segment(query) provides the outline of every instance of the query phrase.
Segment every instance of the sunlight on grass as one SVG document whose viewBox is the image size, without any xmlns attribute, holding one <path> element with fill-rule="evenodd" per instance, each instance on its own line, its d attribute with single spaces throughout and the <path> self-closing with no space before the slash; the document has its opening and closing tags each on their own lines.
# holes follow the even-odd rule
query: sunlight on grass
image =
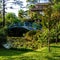
<svg viewBox="0 0 60 60">
<path fill-rule="evenodd" d="M 45 48 L 38 49 L 35 51 L 41 51 L 47 48 L 48 47 L 43 47 Z"/>
<path fill-rule="evenodd" d="M 48 48 L 47 47 L 41 48 L 43 49 L 38 49 L 35 51 L 24 51 L 12 50 L 0 49 L 0 60 L 60 60 L 60 44 L 56 44 L 55 46 L 55 44 L 51 44 L 51 52 L 48 52 Z"/>
</svg>

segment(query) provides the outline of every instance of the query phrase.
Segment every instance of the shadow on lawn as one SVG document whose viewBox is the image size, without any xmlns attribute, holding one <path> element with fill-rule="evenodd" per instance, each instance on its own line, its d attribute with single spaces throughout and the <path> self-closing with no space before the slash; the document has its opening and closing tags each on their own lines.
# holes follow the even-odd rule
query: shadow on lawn
<svg viewBox="0 0 60 60">
<path fill-rule="evenodd" d="M 1 50 L 0 48 L 0 56 L 12 56 L 19 55 L 23 54 L 27 52 L 33 51 L 34 50 L 22 48 L 20 49 L 10 48 L 12 49 L 6 49 L 2 48 Z"/>
<path fill-rule="evenodd" d="M 49 46 L 55 48 L 60 48 L 60 46 Z"/>
<path fill-rule="evenodd" d="M 59 59 L 47 56 L 46 58 L 49 60 L 59 60 Z"/>
<path fill-rule="evenodd" d="M 60 55 L 57 54 L 59 53 L 53 53 L 53 55 L 52 53 L 50 57 L 48 54 L 45 58 L 49 60 L 60 60 Z"/>
</svg>

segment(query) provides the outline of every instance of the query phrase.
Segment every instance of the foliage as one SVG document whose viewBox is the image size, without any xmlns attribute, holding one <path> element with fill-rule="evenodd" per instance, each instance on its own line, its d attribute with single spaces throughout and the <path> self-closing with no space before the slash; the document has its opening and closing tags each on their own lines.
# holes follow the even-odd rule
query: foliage
<svg viewBox="0 0 60 60">
<path fill-rule="evenodd" d="M 34 20 L 35 21 L 41 20 L 42 19 L 42 15 L 41 14 L 37 12 L 33 12 L 30 10 L 29 9 L 28 14 L 32 21 Z M 31 6 L 30 8 L 32 8 Z"/>
<path fill-rule="evenodd" d="M 32 4 L 27 7 L 30 9 L 36 7 L 34 6 L 36 5 Z"/>
<path fill-rule="evenodd" d="M 23 48 L 21 47 L 25 48 L 38 49 L 39 48 L 47 45 L 47 41 L 50 37 L 50 42 L 55 42 L 56 39 L 58 39 L 59 41 L 60 37 L 60 2 L 59 4 L 57 0 L 54 0 L 54 5 L 51 6 L 50 4 L 45 10 L 44 8 L 44 13 L 43 17 L 40 13 L 36 12 L 31 12 L 33 11 L 29 10 L 26 12 L 23 10 L 19 10 L 18 13 L 18 19 L 14 13 L 7 13 L 6 16 L 6 24 L 8 25 L 13 23 L 17 23 L 21 21 L 23 21 L 27 19 L 26 16 L 28 17 L 28 21 L 30 19 L 31 20 L 38 21 L 36 23 L 34 22 L 32 26 L 33 27 L 35 28 L 36 26 L 39 30 L 40 27 L 40 24 L 42 24 L 42 29 L 40 30 L 33 31 L 35 30 L 31 31 L 30 31 L 25 34 L 24 33 L 24 37 L 18 37 L 20 38 L 14 37 L 8 37 L 8 41 L 10 41 L 12 45 L 13 48 Z M 0 30 L 1 34 L 0 32 L 1 37 L 2 35 L 7 36 L 4 34 L 6 34 L 4 28 Z M 34 3 L 38 1 L 36 0 L 28 0 L 28 2 Z M 35 7 L 35 5 L 30 5 L 29 8 L 30 9 Z M 20 24 L 23 25 L 23 23 Z M 41 22 L 39 21 L 42 20 Z M 1 31 L 3 31 L 4 29 L 4 32 Z"/>
<path fill-rule="evenodd" d="M 58 3 L 60 2 L 60 0 L 54 0 L 51 2 Z"/>
<path fill-rule="evenodd" d="M 0 14 L 0 22 L 2 22 L 2 14 Z"/>
<path fill-rule="evenodd" d="M 43 48 L 44 45 L 45 46 L 47 46 L 47 41 L 49 37 L 48 36 L 48 29 L 44 28 L 39 34 L 39 30 L 37 34 L 38 40 Z"/>
<path fill-rule="evenodd" d="M 25 38 L 25 39 L 29 40 L 33 40 L 33 37 L 36 33 L 36 31 L 30 31 L 26 33 Z"/>
<path fill-rule="evenodd" d="M 6 43 L 7 39 L 6 36 L 7 38 L 7 27 L 5 26 L 4 28 L 0 28 L 0 45 L 4 43 Z"/>
<path fill-rule="evenodd" d="M 54 11 L 58 11 L 59 13 L 60 9 L 60 3 L 56 4 L 55 3 L 53 7 Z"/>
<path fill-rule="evenodd" d="M 41 30 L 42 29 L 42 25 L 41 22 L 37 21 L 38 22 L 33 22 L 32 27 L 35 29 Z"/>
<path fill-rule="evenodd" d="M 30 32 L 26 33 L 25 38 L 26 39 L 29 41 L 34 41 L 35 43 L 35 40 L 38 48 L 40 48 L 43 44 L 43 47 L 46 43 L 47 45 L 48 34 L 48 30 L 46 29 L 45 31 L 45 29 L 41 31 L 37 30 L 38 31 L 28 31 Z M 36 47 L 36 46 L 35 45 L 35 47 Z"/>
<path fill-rule="evenodd" d="M 9 37 L 7 38 L 8 42 L 10 42 L 12 46 L 12 48 L 17 48 L 18 49 L 23 48 L 30 49 L 34 49 L 34 50 L 38 48 L 37 45 L 36 41 L 31 40 L 30 42 L 29 40 L 22 38 L 24 37 Z"/>
<path fill-rule="evenodd" d="M 21 10 L 18 11 L 18 19 L 22 22 L 26 20 L 26 12 L 25 11 L 21 9 Z"/>
<path fill-rule="evenodd" d="M 9 25 L 10 24 L 19 22 L 18 18 L 17 17 L 14 13 L 7 13 L 6 16 L 6 24 Z"/>
<path fill-rule="evenodd" d="M 24 14 L 24 11 L 23 10 L 19 10 L 18 15 L 21 19 L 22 18 Z"/>
</svg>

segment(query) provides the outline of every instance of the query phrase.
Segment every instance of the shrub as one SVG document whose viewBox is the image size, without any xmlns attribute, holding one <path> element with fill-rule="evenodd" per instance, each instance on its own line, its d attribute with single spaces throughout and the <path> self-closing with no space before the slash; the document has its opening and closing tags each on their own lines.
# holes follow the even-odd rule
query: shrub
<svg viewBox="0 0 60 60">
<path fill-rule="evenodd" d="M 8 42 L 12 43 L 11 44 L 12 49 L 13 48 L 22 49 L 20 48 L 31 49 L 37 49 L 38 48 L 37 44 L 38 45 L 36 41 L 32 40 L 32 41 L 27 40 L 22 37 L 7 37 Z"/>
<path fill-rule="evenodd" d="M 7 32 L 7 27 L 2 27 L 4 28 L 0 28 L 0 45 L 4 44 L 5 42 L 6 44 L 7 38 L 7 34 L 6 30 Z"/>
</svg>

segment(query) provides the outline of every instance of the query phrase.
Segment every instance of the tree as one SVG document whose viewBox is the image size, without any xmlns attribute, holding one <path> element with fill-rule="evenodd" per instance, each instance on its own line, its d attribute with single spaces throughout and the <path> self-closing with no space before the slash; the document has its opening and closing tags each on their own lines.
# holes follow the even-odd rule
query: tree
<svg viewBox="0 0 60 60">
<path fill-rule="evenodd" d="M 60 0 L 52 0 L 53 3 L 59 3 L 60 1 Z"/>
<path fill-rule="evenodd" d="M 3 4 L 3 18 L 2 16 L 3 20 L 3 26 L 5 26 L 5 8 L 8 9 L 6 8 L 11 8 L 12 9 L 14 7 L 10 6 L 12 7 L 4 7 L 9 3 L 11 3 L 16 5 L 16 4 L 20 6 L 20 7 L 24 5 L 22 4 L 23 2 L 19 0 L 13 0 L 12 2 L 8 2 L 11 0 L 2 0 Z"/>
<path fill-rule="evenodd" d="M 7 13 L 6 16 L 6 24 L 8 25 L 18 21 L 17 16 L 13 13 Z"/>
<path fill-rule="evenodd" d="M 2 5 L 1 7 L 2 3 L 2 0 L 0 0 L 0 26 L 2 26 Z"/>
<path fill-rule="evenodd" d="M 18 16 L 19 20 L 23 21 L 24 19 L 24 14 L 25 16 L 24 11 L 24 9 L 23 11 L 22 9 L 18 11 Z"/>
<path fill-rule="evenodd" d="M 60 16 L 59 18 L 60 14 L 60 3 L 57 4 L 56 2 L 53 6 L 53 8 L 52 19 L 52 20 L 56 21 L 53 23 L 55 23 L 56 35 L 56 44 L 58 40 L 58 29 L 59 29 L 58 25 L 60 21 Z"/>
<path fill-rule="evenodd" d="M 44 23 L 46 24 L 47 22 L 47 26 L 49 30 L 49 34 L 48 43 L 49 52 L 50 50 L 50 42 L 49 42 L 51 39 L 51 35 L 52 35 L 51 31 L 54 29 L 57 29 L 55 31 L 56 35 L 55 33 L 56 37 L 56 42 L 57 42 L 58 30 L 57 32 L 58 28 L 57 26 L 58 24 L 59 19 L 60 20 L 59 16 L 60 8 L 60 3 L 56 0 L 51 2 L 54 2 L 54 5 L 50 6 L 52 5 L 48 6 L 48 9 L 45 10 L 45 20 L 48 20 Z M 57 5 L 57 3 L 58 3 L 58 4 Z M 51 11 L 51 9 L 52 9 L 52 10 Z M 47 10 L 47 11 L 46 12 L 46 10 Z"/>
<path fill-rule="evenodd" d="M 48 41 L 48 49 L 50 53 L 50 42 L 51 38 L 50 37 L 51 33 L 50 35 L 51 25 L 51 20 L 52 8 L 51 3 L 50 3 L 47 8 L 44 9 L 44 17 L 45 15 L 44 19 L 48 21 L 44 21 L 45 25 L 46 24 L 49 31 L 48 36 L 49 34 Z"/>
<path fill-rule="evenodd" d="M 60 12 L 60 3 L 56 4 L 53 5 L 53 10 L 59 12 Z"/>
</svg>

